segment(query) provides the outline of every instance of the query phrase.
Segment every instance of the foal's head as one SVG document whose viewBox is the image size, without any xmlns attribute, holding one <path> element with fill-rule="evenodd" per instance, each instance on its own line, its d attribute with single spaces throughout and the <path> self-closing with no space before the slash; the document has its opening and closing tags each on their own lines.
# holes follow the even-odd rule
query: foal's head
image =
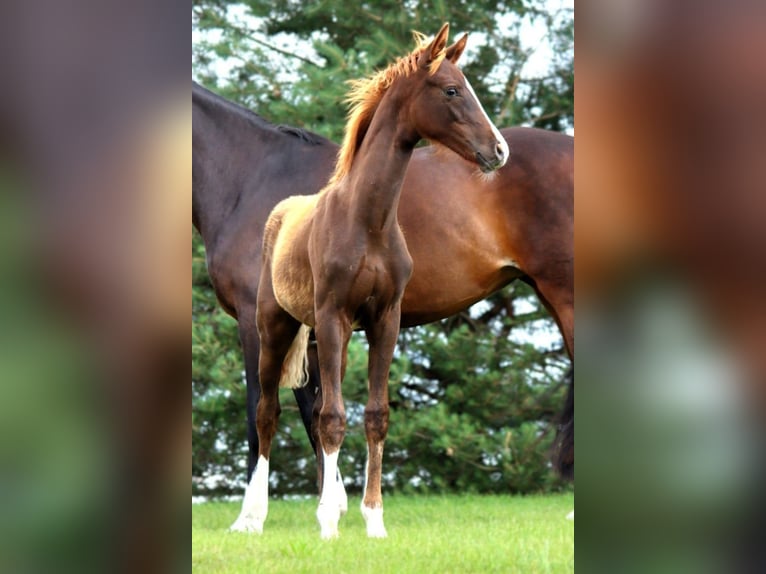
<svg viewBox="0 0 766 574">
<path fill-rule="evenodd" d="M 406 136 L 414 143 L 423 138 L 442 144 L 478 166 L 486 173 L 503 167 L 509 155 L 507 143 L 485 113 L 472 88 L 456 64 L 467 44 L 467 34 L 451 46 L 447 46 L 449 27 L 446 23 L 429 44 L 418 35 L 418 45 L 414 51 L 368 78 L 354 81 L 347 100 L 352 104 L 344 141 L 332 181 L 338 182 L 347 174 L 383 97 L 388 94 L 397 100 L 398 108 L 398 120 L 408 132 Z"/>
<path fill-rule="evenodd" d="M 468 160 L 477 163 L 482 171 L 489 172 L 502 167 L 508 159 L 509 152 L 507 143 L 487 115 L 468 81 L 456 65 L 467 44 L 467 35 L 463 35 L 455 44 L 446 47 L 449 27 L 446 23 L 433 40 L 423 48 L 417 59 L 417 72 L 400 84 L 403 90 L 411 90 L 404 109 L 412 126 L 420 137 L 432 140 L 444 145 Z"/>
</svg>

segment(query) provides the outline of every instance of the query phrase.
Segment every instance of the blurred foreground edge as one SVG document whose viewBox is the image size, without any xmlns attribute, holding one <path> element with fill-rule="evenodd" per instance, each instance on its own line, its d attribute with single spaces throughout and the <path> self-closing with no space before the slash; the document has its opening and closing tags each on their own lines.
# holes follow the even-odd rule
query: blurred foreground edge
<svg viewBox="0 0 766 574">
<path fill-rule="evenodd" d="M 188 548 L 188 463 L 190 451 L 188 424 L 188 313 L 189 305 L 188 224 L 191 207 L 191 109 L 188 93 L 188 5 L 175 2 L 58 3 L 33 0 L 4 4 L 0 18 L 4 83 L 0 97 L 2 238 L 0 270 L 3 351 L 0 356 L 2 395 L 0 448 L 9 501 L 0 520 L 0 569 L 11 571 L 89 571 L 164 572 L 188 561 L 188 554 L 172 552 L 178 542 Z"/>
<path fill-rule="evenodd" d="M 763 537 L 764 416 L 766 408 L 766 238 L 764 234 L 766 163 L 766 69 L 764 65 L 766 12 L 762 3 L 585 1 L 577 4 L 577 67 L 576 226 L 579 444 L 577 564 L 584 572 L 733 572 L 764 571 Z"/>
</svg>

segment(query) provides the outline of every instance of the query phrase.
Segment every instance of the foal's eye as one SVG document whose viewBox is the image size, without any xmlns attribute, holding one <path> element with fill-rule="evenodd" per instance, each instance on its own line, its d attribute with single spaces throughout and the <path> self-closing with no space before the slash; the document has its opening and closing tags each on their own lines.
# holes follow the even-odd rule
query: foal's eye
<svg viewBox="0 0 766 574">
<path fill-rule="evenodd" d="M 444 89 L 444 94 L 448 97 L 452 98 L 458 95 L 458 91 L 456 87 L 452 86 L 451 86 Z"/>
</svg>

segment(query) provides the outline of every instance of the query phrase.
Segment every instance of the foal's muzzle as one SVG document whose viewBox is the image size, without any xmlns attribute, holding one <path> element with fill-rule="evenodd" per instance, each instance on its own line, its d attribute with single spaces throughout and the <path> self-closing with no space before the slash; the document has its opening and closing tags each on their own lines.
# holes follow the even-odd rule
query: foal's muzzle
<svg viewBox="0 0 766 574">
<path fill-rule="evenodd" d="M 504 142 L 496 142 L 493 152 L 486 156 L 480 152 L 476 152 L 476 158 L 481 170 L 486 173 L 492 172 L 504 166 L 508 158 L 508 151 L 507 144 Z"/>
</svg>

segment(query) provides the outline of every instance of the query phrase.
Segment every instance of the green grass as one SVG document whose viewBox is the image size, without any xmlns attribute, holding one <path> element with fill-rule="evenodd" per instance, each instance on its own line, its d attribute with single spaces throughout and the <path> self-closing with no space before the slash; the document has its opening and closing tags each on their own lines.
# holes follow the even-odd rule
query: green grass
<svg viewBox="0 0 766 574">
<path fill-rule="evenodd" d="M 571 494 L 523 497 L 497 496 L 389 496 L 385 498 L 385 519 L 389 537 L 383 540 L 367 539 L 358 497 L 349 498 L 349 512 L 340 521 L 340 539 L 328 542 L 320 540 L 318 524 L 315 517 L 317 500 L 293 501 L 271 500 L 263 535 L 232 533 L 226 531 L 238 514 L 240 503 L 209 503 L 192 506 L 192 560 L 194 573 L 285 573 L 336 574 L 393 573 L 397 574 L 454 573 L 554 573 L 574 571 L 574 524 L 564 518 L 573 507 L 575 497 Z"/>
</svg>

